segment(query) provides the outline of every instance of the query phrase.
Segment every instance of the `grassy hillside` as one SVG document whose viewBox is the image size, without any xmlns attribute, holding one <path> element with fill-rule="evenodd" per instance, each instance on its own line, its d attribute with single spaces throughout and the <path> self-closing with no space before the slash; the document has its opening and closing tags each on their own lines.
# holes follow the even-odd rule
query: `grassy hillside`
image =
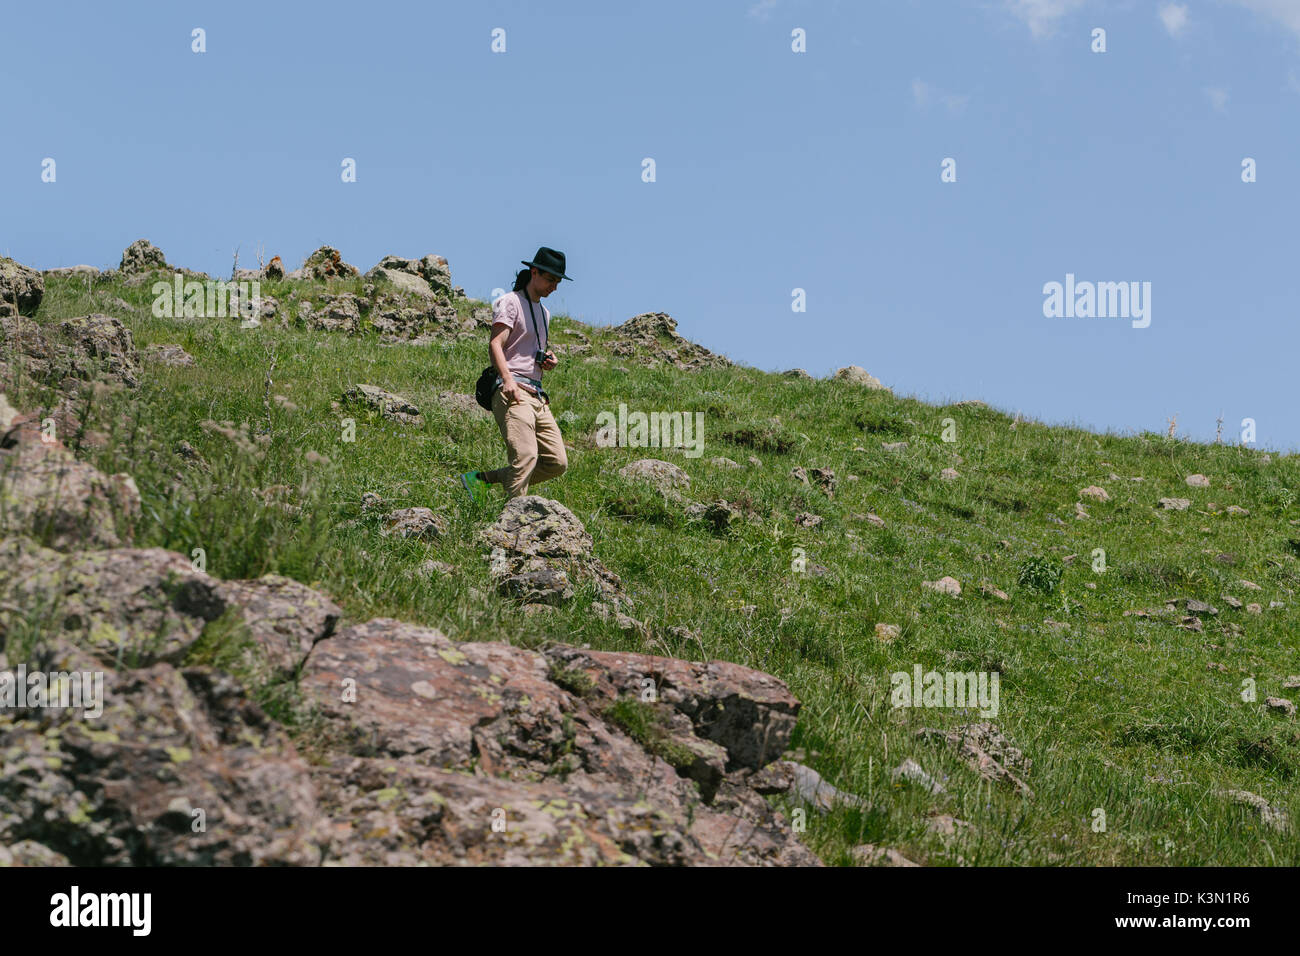
<svg viewBox="0 0 1300 956">
<path fill-rule="evenodd" d="M 105 397 L 89 409 L 81 455 L 106 472 L 132 472 L 146 503 L 136 545 L 205 552 L 209 573 L 233 579 L 277 571 L 330 593 L 354 620 L 384 615 L 439 627 L 452 637 L 536 646 L 546 640 L 739 663 L 780 676 L 804 705 L 794 743 L 827 781 L 871 800 L 872 807 L 809 815 L 805 840 L 827 863 L 849 863 L 849 849 L 867 841 L 931 864 L 1300 864 L 1300 845 L 1218 791 L 1247 789 L 1299 819 L 1300 732 L 1295 718 L 1264 706 L 1265 697 L 1300 695 L 1282 684 L 1300 670 L 1295 635 L 1297 461 L 1236 447 L 1196 445 L 1158 435 L 1119 437 L 1019 421 L 984 407 L 937 407 L 837 381 L 799 379 L 742 368 L 687 372 L 639 366 L 635 356 L 591 363 L 566 355 L 546 380 L 571 453 L 568 474 L 534 489 L 567 505 L 586 525 L 601 561 L 621 576 L 652 641 L 591 614 L 589 589 L 552 615 L 526 615 L 493 593 L 479 530 L 495 518 L 504 499 L 498 485 L 487 508 L 470 502 L 456 474 L 505 464 L 496 424 L 438 404 L 439 391 L 469 392 L 486 361 L 486 332 L 454 344 L 381 346 L 378 336 L 240 327 L 237 320 L 153 319 L 148 290 L 48 275 L 38 322 L 105 310 L 127 322 L 141 351 L 151 343 L 180 343 L 197 361 L 190 369 L 149 364 L 140 389 Z M 973 709 L 893 708 L 890 673 L 922 670 L 999 672 L 1001 710 L 993 721 L 1031 760 L 1032 799 L 981 778 L 948 749 L 916 738 L 915 731 L 983 720 Z M 672 449 L 596 448 L 596 413 L 630 409 L 705 412 L 704 454 L 696 459 Z M 758 518 L 715 529 L 647 486 L 619 478 L 618 467 L 646 456 L 675 462 L 691 475 L 690 499 L 727 501 Z M 363 492 L 377 492 L 391 507 L 428 506 L 448 519 L 449 531 L 436 545 L 388 538 L 360 507 Z M 330 406 L 354 383 L 379 385 L 420 405 L 425 422 L 417 428 Z M 1177 626 L 1179 619 L 1123 615 L 1177 597 L 1215 606 L 1198 632 Z M 892 778 L 890 772 L 910 757 L 946 787 L 942 795 Z M 834 497 L 789 475 L 793 467 L 833 469 Z M 253 454 L 200 422 L 248 423 Z M 926 828 L 930 812 L 949 813 L 973 825 L 948 838 Z M 262 291 L 278 298 L 320 284 L 264 282 Z M 203 455 L 209 472 L 188 465 L 175 449 L 182 439 Z M 962 583 L 957 598 L 921 586 L 946 575 Z M 457 567 L 451 576 L 419 572 L 430 557 Z M 583 327 L 600 357 L 611 330 Z M 1190 498 L 1186 512 L 1158 508 L 1160 497 Z M 343 416 L 357 418 L 356 442 L 341 442 Z M 573 342 L 561 330 L 578 325 L 557 315 L 552 340 Z M 1231 607 L 1224 596 L 1261 604 L 1261 613 Z M 1079 496 L 1092 485 L 1107 489 L 1109 502 Z M 900 627 L 892 641 L 876 636 L 878 622 Z M 823 518 L 813 529 L 794 523 L 804 511 Z M 708 462 L 723 455 L 745 466 L 735 470 Z M 1188 487 L 1192 473 L 1208 475 L 1210 487 Z M 943 441 L 944 419 L 953 419 L 956 441 Z M 696 631 L 699 641 L 669 632 L 674 624 Z M 1242 701 L 1246 679 L 1255 680 L 1256 700 Z M 1105 571 L 1094 571 L 1095 548 L 1105 550 Z M 984 581 L 1009 597 L 981 593 Z M 793 570 L 802 547 L 808 569 Z"/>
</svg>

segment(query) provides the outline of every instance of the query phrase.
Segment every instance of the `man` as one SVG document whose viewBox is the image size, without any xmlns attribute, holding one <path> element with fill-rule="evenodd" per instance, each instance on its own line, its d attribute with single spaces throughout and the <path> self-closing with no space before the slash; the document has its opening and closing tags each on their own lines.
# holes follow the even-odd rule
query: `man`
<svg viewBox="0 0 1300 956">
<path fill-rule="evenodd" d="M 558 366 L 558 359 L 548 347 L 550 313 L 539 301 L 553 292 L 565 275 L 565 254 L 546 247 L 540 247 L 532 261 L 520 260 L 528 269 L 518 272 L 513 291 L 494 301 L 489 353 L 499 381 L 492 398 L 492 412 L 506 444 L 509 464 L 491 471 L 471 471 L 460 476 L 467 491 L 476 501 L 489 484 L 503 484 L 508 500 L 528 493 L 528 487 L 558 476 L 567 469 L 567 457 L 562 436 L 549 407 L 549 397 L 542 388 L 541 374 Z"/>
</svg>

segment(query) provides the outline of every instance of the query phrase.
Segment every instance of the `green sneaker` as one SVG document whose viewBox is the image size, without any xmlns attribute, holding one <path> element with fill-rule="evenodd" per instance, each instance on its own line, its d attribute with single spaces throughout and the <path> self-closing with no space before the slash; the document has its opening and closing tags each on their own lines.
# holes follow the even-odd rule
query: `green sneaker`
<svg viewBox="0 0 1300 956">
<path fill-rule="evenodd" d="M 461 481 L 473 501 L 480 502 L 485 501 L 489 483 L 483 480 L 479 471 L 472 471 L 460 475 Z"/>
</svg>

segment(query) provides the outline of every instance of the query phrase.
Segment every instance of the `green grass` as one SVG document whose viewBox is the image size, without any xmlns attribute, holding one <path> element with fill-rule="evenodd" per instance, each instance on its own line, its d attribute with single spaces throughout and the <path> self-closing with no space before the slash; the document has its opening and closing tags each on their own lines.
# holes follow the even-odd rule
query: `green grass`
<svg viewBox="0 0 1300 956">
<path fill-rule="evenodd" d="M 373 333 L 352 337 L 294 328 L 241 330 L 236 320 L 155 320 L 148 291 L 47 276 L 40 322 L 97 311 L 115 312 L 131 326 L 137 347 L 174 341 L 196 357 L 196 368 L 146 367 L 141 388 L 93 403 L 85 429 L 108 434 L 107 446 L 78 449 L 104 472 L 132 472 L 146 503 L 136 545 L 205 552 L 208 572 L 228 579 L 278 572 L 330 593 L 353 622 L 383 615 L 438 627 L 456 640 L 498 640 L 536 648 L 547 641 L 732 661 L 779 676 L 804 705 L 792 745 L 817 754 L 809 763 L 836 786 L 871 798 L 872 808 L 809 814 L 804 839 L 828 863 L 847 863 L 852 846 L 869 841 L 935 865 L 1300 864 L 1300 840 L 1273 832 L 1213 791 L 1232 787 L 1258 792 L 1300 821 L 1293 776 L 1300 759 L 1298 722 L 1260 709 L 1300 667 L 1295 640 L 1297 462 L 1292 458 L 1144 434 L 1121 436 L 1020 421 L 993 409 L 940 407 L 826 380 L 799 380 L 743 367 L 682 373 L 611 355 L 603 365 L 565 356 L 547 382 L 570 451 L 568 473 L 533 490 L 563 502 L 586 524 L 599 558 L 619 576 L 657 638 L 653 648 L 588 612 L 589 590 L 551 616 L 528 617 L 493 594 L 477 532 L 496 517 L 503 497 L 494 486 L 488 508 L 471 503 L 456 475 L 505 463 L 495 423 L 442 409 L 433 397 L 445 389 L 469 394 L 486 358 L 486 334 L 451 345 L 382 347 Z M 1000 672 L 999 726 L 1032 761 L 1033 800 L 980 780 L 955 754 L 915 738 L 915 730 L 981 720 L 976 711 L 890 707 L 890 673 L 926 669 Z M 705 454 L 693 459 L 671 449 L 595 448 L 595 415 L 622 402 L 633 410 L 705 411 Z M 693 500 L 739 502 L 759 518 L 720 529 L 684 517 L 681 506 L 616 474 L 621 465 L 645 456 L 671 460 L 691 474 Z M 356 441 L 344 443 L 336 402 L 346 387 L 362 381 L 398 392 L 422 407 L 423 428 L 400 427 L 357 413 Z M 363 491 L 380 493 L 389 507 L 426 506 L 447 517 L 450 532 L 435 544 L 386 539 L 359 505 Z M 1191 596 L 1219 607 L 1200 634 L 1122 612 Z M 889 771 L 910 756 L 946 786 L 940 797 L 893 781 Z M 838 480 L 833 499 L 788 477 L 793 466 L 833 468 Z M 944 841 L 925 830 L 929 812 L 950 812 L 974 825 L 965 837 Z M 203 420 L 248 422 L 255 455 L 199 425 Z M 203 453 L 211 471 L 195 472 L 174 451 L 182 438 Z M 1083 500 L 1091 518 L 1074 518 L 1079 489 L 1097 483 L 1112 501 Z M 417 567 L 431 556 L 459 567 L 457 575 L 419 577 Z M 957 600 L 920 586 L 946 574 L 962 582 Z M 296 513 L 268 506 L 252 492 L 278 485 Z M 818 577 L 792 571 L 796 547 L 830 572 Z M 1260 616 L 1228 608 L 1223 593 L 1264 604 Z M 875 623 L 898 624 L 902 634 L 888 645 L 874 638 Z M 1159 497 L 1191 498 L 1187 512 L 1160 512 Z M 718 455 L 763 466 L 732 471 L 708 463 Z M 595 355 L 606 355 L 609 329 L 588 329 Z M 1209 512 L 1209 503 L 1248 507 L 1248 518 Z M 552 340 L 566 343 L 571 321 L 556 315 Z M 1010 594 L 1007 603 L 979 592 L 984 580 Z M 805 510 L 823 517 L 815 530 L 793 523 Z M 668 633 L 674 624 L 699 632 L 700 644 Z M 137 307 L 127 316 L 106 306 L 117 295 Z M 1210 475 L 1211 488 L 1189 488 L 1186 474 Z M 293 284 L 263 283 L 283 304 Z M 1246 678 L 1257 681 L 1257 702 L 1241 700 Z M 956 421 L 956 443 L 941 440 L 947 417 Z M 885 519 L 884 529 L 853 517 L 869 511 Z M 1234 587 L 1242 577 L 1262 585 L 1259 593 Z M 1093 571 L 1096 549 L 1105 550 L 1105 571 Z M 266 399 L 286 395 L 296 411 Z M 1092 829 L 1098 808 L 1107 829 Z"/>
</svg>

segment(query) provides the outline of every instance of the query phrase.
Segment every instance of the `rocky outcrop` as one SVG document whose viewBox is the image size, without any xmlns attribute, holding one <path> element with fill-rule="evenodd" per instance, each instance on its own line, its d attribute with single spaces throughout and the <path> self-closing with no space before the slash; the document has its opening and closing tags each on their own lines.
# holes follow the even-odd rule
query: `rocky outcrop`
<svg viewBox="0 0 1300 956">
<path fill-rule="evenodd" d="M 653 367 L 665 362 L 681 370 L 728 367 L 733 364 L 727 359 L 676 334 L 676 321 L 665 313 L 644 313 L 630 319 L 613 329 L 613 337 L 608 346 L 611 355 L 629 358 L 647 367 Z"/>
<path fill-rule="evenodd" d="M 546 655 L 496 643 L 455 643 L 436 630 L 378 618 L 344 631 L 312 652 L 302 682 L 349 753 L 321 774 L 323 797 L 334 818 L 356 821 L 335 843 L 331 852 L 349 862 L 600 863 L 669 865 L 818 864 L 747 782 L 754 769 L 780 757 L 799 707 L 780 681 L 734 665 L 705 665 L 660 658 L 558 649 Z M 651 735 L 640 708 L 663 720 L 662 735 Z M 657 704 L 644 704 L 644 683 L 661 688 Z M 359 837 L 378 830 L 386 835 L 379 843 Z"/>
<path fill-rule="evenodd" d="M 353 293 L 344 293 L 338 295 L 324 294 L 314 303 L 305 300 L 299 303 L 298 312 L 299 318 L 307 327 L 323 331 L 353 333 L 361 331 L 362 320 L 361 309 L 362 301 Z"/>
<path fill-rule="evenodd" d="M 634 604 L 623 592 L 620 579 L 594 556 L 592 539 L 578 518 L 561 503 L 537 495 L 525 495 L 509 500 L 496 521 L 482 532 L 483 539 L 490 547 L 490 573 L 500 593 L 526 604 L 559 604 L 573 597 L 570 580 L 591 582 L 605 601 L 615 606 Z"/>
<path fill-rule="evenodd" d="M 120 272 L 125 275 L 141 273 L 157 270 L 169 270 L 173 268 L 168 264 L 162 251 L 146 239 L 140 239 L 133 243 L 124 250 L 119 267 Z"/>
<path fill-rule="evenodd" d="M 876 390 L 891 391 L 880 380 L 870 374 L 864 369 L 854 364 L 837 370 L 832 378 L 836 380 L 864 386 L 870 389 Z"/>
<path fill-rule="evenodd" d="M 342 261 L 340 251 L 331 247 L 323 246 L 311 254 L 307 259 L 301 271 L 302 278 L 309 279 L 321 279 L 344 278 L 359 275 L 359 271 L 353 266 Z"/>
<path fill-rule="evenodd" d="M 495 642 L 454 641 L 438 630 L 385 618 L 349 623 L 329 595 L 280 575 L 226 581 L 208 574 L 180 552 L 131 546 L 142 501 L 130 474 L 105 475 L 70 451 L 0 393 L 0 671 L 51 674 L 51 700 L 17 696 L 15 681 L 0 683 L 0 865 L 552 865 L 820 865 L 765 796 L 794 786 L 768 771 L 789 743 L 800 705 L 782 681 L 741 666 L 550 645 L 543 652 Z M 593 555 L 591 536 L 564 505 L 535 495 L 512 500 L 484 534 L 496 584 L 534 609 L 590 584 L 609 610 L 632 605 L 619 579 Z M 141 381 L 130 332 L 116 319 L 95 313 L 47 328 L 17 314 L 2 317 L 7 357 L 22 359 L 14 375 L 133 388 Z M 382 512 L 376 495 L 367 503 L 390 531 L 434 541 L 448 532 L 448 522 L 425 507 Z M 401 397 L 358 387 L 354 396 L 388 415 L 418 415 Z M 198 424 L 255 454 L 263 448 L 247 427 L 207 420 Z M 148 270 L 161 256 L 136 243 L 123 268 Z M 182 442 L 176 456 L 203 465 L 197 451 Z M 294 737 L 269 714 L 289 718 L 303 731 Z M 273 485 L 259 492 L 270 503 L 287 486 Z"/>
<path fill-rule="evenodd" d="M 96 313 L 64 320 L 54 327 L 47 327 L 20 316 L 0 316 L 0 383 L 0 387 L 11 386 L 22 376 L 66 392 L 92 382 L 136 388 L 140 381 L 139 359 L 129 330 L 117 317 Z"/>
<path fill-rule="evenodd" d="M 365 274 L 366 279 L 381 279 L 392 283 L 402 289 L 429 297 L 439 295 L 449 297 L 454 296 L 448 262 L 443 256 L 429 255 L 419 259 L 408 259 L 396 256 L 386 256 L 374 267 Z"/>
<path fill-rule="evenodd" d="M 204 668 L 177 669 L 162 662 L 144 669 L 102 673 L 101 715 L 86 721 L 86 708 L 13 709 L 0 716 L 0 750 L 5 766 L 0 778 L 0 846 L 30 842 L 49 850 L 49 860 L 79 866 L 316 865 L 329 834 L 307 766 L 286 736 L 229 676 Z M 38 662 L 45 670 L 93 672 L 103 667 L 65 643 L 59 643 Z"/>
<path fill-rule="evenodd" d="M 618 472 L 619 475 L 630 480 L 648 482 L 666 494 L 672 495 L 677 488 L 690 488 L 690 479 L 688 474 L 676 464 L 658 459 L 639 459 L 621 467 Z"/>
<path fill-rule="evenodd" d="M 343 402 L 365 405 L 377 411 L 385 418 L 398 423 L 419 426 L 423 425 L 423 419 L 419 408 L 403 397 L 368 384 L 356 384 L 343 392 Z"/>
<path fill-rule="evenodd" d="M 117 547 L 129 536 L 129 522 L 139 513 L 140 497 L 131 476 L 124 474 L 107 476 L 88 464 L 80 461 L 58 440 L 47 440 L 37 423 L 17 415 L 0 437 L 0 534 L 7 536 L 30 536 L 59 551 L 78 546 Z M 119 534 L 119 519 L 126 530 Z"/>
<path fill-rule="evenodd" d="M 11 315 L 35 316 L 44 294 L 44 281 L 41 273 L 20 264 L 12 259 L 0 257 L 0 316 Z"/>
</svg>

